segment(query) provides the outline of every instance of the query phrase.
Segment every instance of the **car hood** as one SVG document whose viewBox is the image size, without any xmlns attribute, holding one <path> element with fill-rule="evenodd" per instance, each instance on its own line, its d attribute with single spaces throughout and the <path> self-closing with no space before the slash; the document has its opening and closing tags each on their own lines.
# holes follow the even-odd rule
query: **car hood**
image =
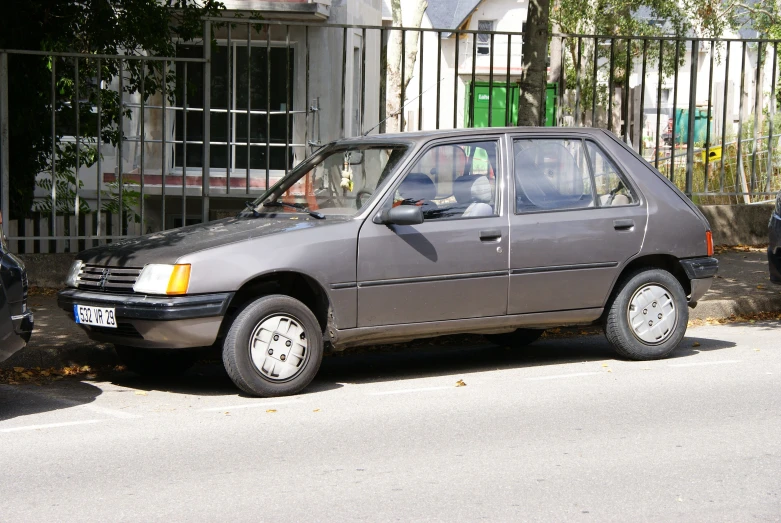
<svg viewBox="0 0 781 523">
<path fill-rule="evenodd" d="M 244 217 L 228 218 L 210 222 L 118 241 L 111 244 L 83 251 L 76 257 L 86 263 L 107 266 L 117 266 L 140 267 L 150 263 L 174 263 L 182 256 L 207 249 L 269 235 L 316 227 L 328 226 L 349 221 L 350 217 L 338 216 L 329 216 L 323 220 L 316 219 L 302 213 L 294 215 L 286 214 L 265 215 L 261 217 Z"/>
</svg>

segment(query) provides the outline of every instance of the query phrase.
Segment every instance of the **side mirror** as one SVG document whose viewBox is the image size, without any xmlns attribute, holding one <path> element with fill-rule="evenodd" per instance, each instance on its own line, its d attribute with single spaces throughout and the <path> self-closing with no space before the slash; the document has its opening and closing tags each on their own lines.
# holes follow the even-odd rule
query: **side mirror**
<svg viewBox="0 0 781 523">
<path fill-rule="evenodd" d="M 423 213 L 421 208 L 415 205 L 401 205 L 388 210 L 384 210 L 374 218 L 374 223 L 390 225 L 415 225 L 423 223 L 424 219 Z"/>
</svg>

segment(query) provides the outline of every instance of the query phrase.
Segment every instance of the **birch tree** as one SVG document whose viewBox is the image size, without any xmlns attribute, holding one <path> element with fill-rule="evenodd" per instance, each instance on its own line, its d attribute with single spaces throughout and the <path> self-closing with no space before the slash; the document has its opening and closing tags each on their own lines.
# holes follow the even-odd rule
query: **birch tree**
<svg viewBox="0 0 781 523">
<path fill-rule="evenodd" d="M 402 84 L 405 92 L 412 77 L 417 56 L 419 31 L 409 31 L 393 30 L 390 34 L 385 55 L 387 59 L 386 94 L 385 98 L 386 102 L 385 113 L 388 118 L 385 128 L 387 132 L 395 132 L 400 131 L 400 115 L 403 109 L 404 101 L 401 100 Z M 427 5 L 427 0 L 391 0 L 392 20 L 392 27 L 404 27 L 419 28 Z M 402 62 L 404 66 L 404 75 L 402 79 Z M 402 43 L 402 32 L 406 33 Z M 404 3 L 404 9 L 402 12 L 402 3 Z"/>
</svg>

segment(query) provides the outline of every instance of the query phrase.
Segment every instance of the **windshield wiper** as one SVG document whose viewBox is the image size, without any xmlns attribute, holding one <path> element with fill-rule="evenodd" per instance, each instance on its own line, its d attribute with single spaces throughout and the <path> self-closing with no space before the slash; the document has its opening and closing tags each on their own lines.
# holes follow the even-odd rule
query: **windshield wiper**
<svg viewBox="0 0 781 523">
<path fill-rule="evenodd" d="M 246 210 L 252 211 L 253 215 L 254 216 L 258 216 L 259 214 L 257 207 L 254 203 L 254 201 L 249 201 L 245 202 L 245 207 L 244 211 L 248 211 Z"/>
<path fill-rule="evenodd" d="M 316 211 L 309 210 L 305 205 L 296 203 L 288 203 L 277 201 L 268 201 L 262 204 L 265 207 L 287 207 L 296 209 L 306 213 L 315 218 L 320 219 L 326 219 L 325 215 L 322 214 Z"/>
</svg>

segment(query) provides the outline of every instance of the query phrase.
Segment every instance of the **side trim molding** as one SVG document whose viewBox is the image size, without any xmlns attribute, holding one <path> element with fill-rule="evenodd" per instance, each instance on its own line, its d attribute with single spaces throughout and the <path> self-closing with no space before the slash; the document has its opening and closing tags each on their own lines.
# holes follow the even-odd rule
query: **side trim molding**
<svg viewBox="0 0 781 523">
<path fill-rule="evenodd" d="M 393 285 L 413 283 L 423 283 L 441 281 L 449 281 L 480 278 L 507 276 L 508 272 L 504 270 L 500 271 L 494 271 L 475 273 L 469 273 L 449 275 L 404 278 L 383 280 L 374 280 L 357 283 L 359 287 L 370 287 L 388 285 Z"/>
<path fill-rule="evenodd" d="M 554 272 L 574 270 L 596 269 L 601 268 L 612 268 L 618 266 L 618 262 L 603 262 L 601 263 L 583 264 L 563 265 L 559 266 L 537 267 L 518 269 L 512 269 L 510 274 L 526 274 L 548 272 Z"/>
</svg>

